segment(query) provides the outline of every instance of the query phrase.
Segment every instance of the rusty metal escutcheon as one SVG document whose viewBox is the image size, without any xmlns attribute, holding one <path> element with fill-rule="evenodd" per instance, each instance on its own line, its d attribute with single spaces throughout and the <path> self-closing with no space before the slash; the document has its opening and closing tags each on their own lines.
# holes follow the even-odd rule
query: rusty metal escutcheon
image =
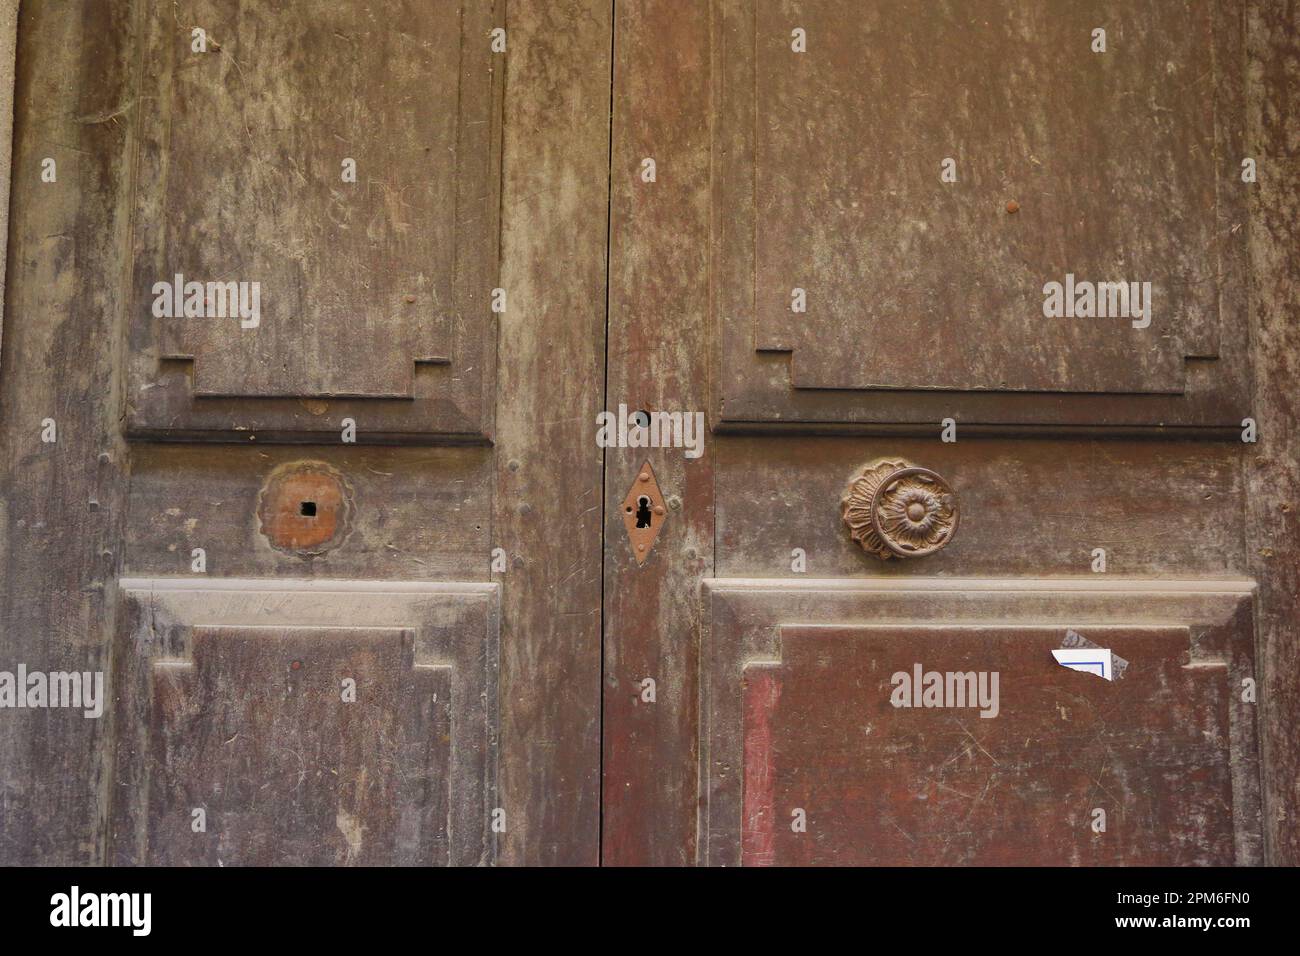
<svg viewBox="0 0 1300 956">
<path fill-rule="evenodd" d="M 275 468 L 267 478 L 259 495 L 257 513 L 259 531 L 274 549 L 306 557 L 320 555 L 340 545 L 350 530 L 353 505 L 352 489 L 343 475 L 327 462 L 308 460 L 288 462 Z"/>
<path fill-rule="evenodd" d="M 866 551 L 886 560 L 896 557 L 921 557 L 936 552 L 951 541 L 957 530 L 960 514 L 956 495 L 944 479 L 935 472 L 900 459 L 880 459 L 866 466 L 851 482 L 842 500 L 842 514 L 852 538 Z"/>
<path fill-rule="evenodd" d="M 633 547 L 633 553 L 639 566 L 644 564 L 663 526 L 666 515 L 666 505 L 652 466 L 648 460 L 638 470 L 637 476 L 622 503 L 622 515 L 629 541 Z"/>
</svg>

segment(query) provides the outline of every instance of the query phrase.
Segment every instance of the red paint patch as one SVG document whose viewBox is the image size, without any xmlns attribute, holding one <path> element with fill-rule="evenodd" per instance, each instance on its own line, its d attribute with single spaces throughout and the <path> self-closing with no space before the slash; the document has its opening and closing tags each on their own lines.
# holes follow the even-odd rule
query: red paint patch
<svg viewBox="0 0 1300 956">
<path fill-rule="evenodd" d="M 743 789 L 742 862 L 743 866 L 772 866 L 775 862 L 775 809 L 774 805 L 775 773 L 772 744 L 772 714 L 780 696 L 781 688 L 774 667 L 760 664 L 747 666 L 745 674 L 743 757 L 744 771 Z"/>
</svg>

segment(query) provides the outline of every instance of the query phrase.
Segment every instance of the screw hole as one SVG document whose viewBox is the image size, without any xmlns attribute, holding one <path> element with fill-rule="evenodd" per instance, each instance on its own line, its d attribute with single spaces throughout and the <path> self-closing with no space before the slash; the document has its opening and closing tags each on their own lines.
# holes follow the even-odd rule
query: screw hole
<svg viewBox="0 0 1300 956">
<path fill-rule="evenodd" d="M 317 514 L 317 506 L 315 501 L 302 501 L 300 504 L 300 515 L 307 517 L 315 517 Z"/>
</svg>

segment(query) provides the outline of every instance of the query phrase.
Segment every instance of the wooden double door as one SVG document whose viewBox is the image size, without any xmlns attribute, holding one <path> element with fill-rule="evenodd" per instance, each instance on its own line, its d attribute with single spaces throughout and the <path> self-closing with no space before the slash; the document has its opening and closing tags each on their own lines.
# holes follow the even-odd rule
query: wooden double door
<svg viewBox="0 0 1300 956">
<path fill-rule="evenodd" d="M 172 0 L 32 1 L 21 5 L 0 405 L 3 452 L 0 671 L 103 673 L 103 715 L 50 705 L 0 710 L 0 860 L 7 863 L 214 864 L 1248 864 L 1296 861 L 1297 461 L 1295 226 L 1294 15 L 1275 2 L 676 0 Z"/>
</svg>

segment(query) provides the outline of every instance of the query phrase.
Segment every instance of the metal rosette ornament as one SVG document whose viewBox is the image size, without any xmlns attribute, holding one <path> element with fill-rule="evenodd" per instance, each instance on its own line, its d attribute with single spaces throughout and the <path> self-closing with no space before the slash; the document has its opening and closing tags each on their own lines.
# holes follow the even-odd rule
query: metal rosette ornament
<svg viewBox="0 0 1300 956">
<path fill-rule="evenodd" d="M 959 522 L 959 509 L 956 496 L 944 479 L 936 473 L 901 459 L 881 459 L 867 465 L 851 481 L 841 501 L 842 516 L 853 540 L 866 551 L 884 560 L 900 557 L 921 557 L 938 551 L 954 538 Z"/>
</svg>

